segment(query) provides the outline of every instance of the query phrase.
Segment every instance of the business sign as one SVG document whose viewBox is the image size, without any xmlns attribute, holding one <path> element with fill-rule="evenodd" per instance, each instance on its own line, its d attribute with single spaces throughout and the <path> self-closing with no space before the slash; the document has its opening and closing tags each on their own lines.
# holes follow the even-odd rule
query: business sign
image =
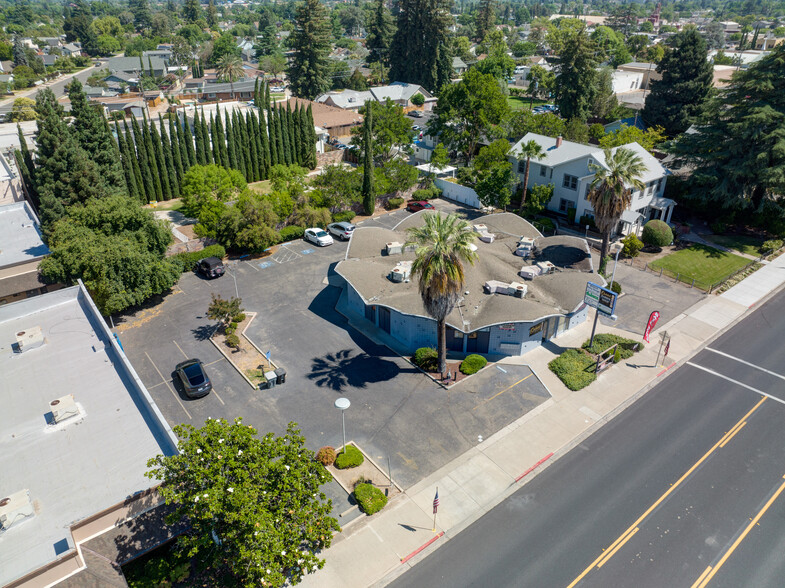
<svg viewBox="0 0 785 588">
<path fill-rule="evenodd" d="M 657 311 L 653 311 L 650 315 L 647 325 L 645 329 L 643 337 L 644 341 L 648 343 L 651 331 L 653 330 L 661 314 Z"/>
<path fill-rule="evenodd" d="M 613 316 L 615 313 L 615 307 L 617 298 L 617 294 L 610 290 L 588 281 L 584 297 L 584 302 L 601 313 L 607 316 Z"/>
</svg>

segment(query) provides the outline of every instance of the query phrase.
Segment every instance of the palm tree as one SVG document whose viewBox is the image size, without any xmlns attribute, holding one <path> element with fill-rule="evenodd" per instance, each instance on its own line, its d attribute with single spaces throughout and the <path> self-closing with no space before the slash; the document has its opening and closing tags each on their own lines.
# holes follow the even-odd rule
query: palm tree
<svg viewBox="0 0 785 588">
<path fill-rule="evenodd" d="M 407 245 L 416 245 L 416 257 L 412 266 L 412 272 L 419 280 L 419 291 L 427 313 L 437 321 L 438 369 L 443 374 L 446 370 L 446 342 L 445 337 L 446 319 L 457 303 L 464 288 L 464 261 L 473 265 L 478 256 L 470 246 L 476 235 L 470 228 L 467 222 L 452 214 L 444 216 L 428 212 L 423 216 L 424 226 L 409 228 Z"/>
<path fill-rule="evenodd" d="M 522 144 L 518 153 L 517 154 L 517 158 L 526 158 L 526 163 L 523 184 L 523 191 L 521 200 L 520 213 L 523 214 L 530 169 L 530 162 L 532 158 L 539 160 L 545 156 L 545 152 L 539 144 L 535 140 L 531 140 L 526 143 Z"/>
<path fill-rule="evenodd" d="M 609 148 L 604 150 L 605 165 L 590 163 L 589 168 L 594 171 L 595 175 L 589 187 L 587 198 L 593 209 L 595 217 L 595 223 L 603 236 L 600 266 L 600 272 L 604 269 L 604 262 L 608 252 L 610 238 L 621 217 L 623 211 L 627 209 L 631 203 L 632 193 L 636 190 L 643 190 L 644 186 L 640 178 L 647 168 L 638 154 L 630 149 L 619 147 L 613 153 Z"/>
<path fill-rule="evenodd" d="M 222 56 L 216 65 L 216 72 L 221 79 L 229 80 L 231 88 L 231 97 L 234 98 L 233 82 L 243 76 L 244 72 L 242 65 L 242 60 L 236 55 L 227 54 Z"/>
</svg>

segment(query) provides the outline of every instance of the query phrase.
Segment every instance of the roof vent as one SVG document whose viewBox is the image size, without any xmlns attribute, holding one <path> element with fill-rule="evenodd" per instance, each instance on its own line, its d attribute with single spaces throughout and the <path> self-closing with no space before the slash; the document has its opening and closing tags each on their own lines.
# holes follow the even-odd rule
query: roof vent
<svg viewBox="0 0 785 588">
<path fill-rule="evenodd" d="M 53 418 L 55 424 L 78 415 L 79 411 L 78 407 L 75 402 L 72 394 L 54 400 L 49 403 Z"/>
<path fill-rule="evenodd" d="M 0 528 L 4 531 L 8 529 L 12 526 L 34 516 L 34 508 L 30 497 L 29 490 L 25 489 L 17 492 L 7 497 L 0 499 Z"/>
<path fill-rule="evenodd" d="M 534 247 L 534 238 L 521 237 L 518 243 L 515 255 L 526 258 L 532 254 Z"/>
<path fill-rule="evenodd" d="M 386 245 L 386 251 L 387 255 L 401 254 L 403 249 L 403 244 L 399 242 L 387 242 Z"/>
<path fill-rule="evenodd" d="M 395 283 L 399 283 L 404 282 L 409 280 L 412 266 L 412 261 L 401 261 L 395 266 L 388 276 L 391 281 Z"/>
<path fill-rule="evenodd" d="M 22 353 L 41 346 L 45 343 L 41 328 L 40 326 L 36 326 L 16 333 L 16 340 L 17 352 Z"/>
<path fill-rule="evenodd" d="M 562 136 L 558 136 L 556 139 L 555 147 L 558 148 L 561 146 L 563 141 L 563 137 Z"/>
</svg>

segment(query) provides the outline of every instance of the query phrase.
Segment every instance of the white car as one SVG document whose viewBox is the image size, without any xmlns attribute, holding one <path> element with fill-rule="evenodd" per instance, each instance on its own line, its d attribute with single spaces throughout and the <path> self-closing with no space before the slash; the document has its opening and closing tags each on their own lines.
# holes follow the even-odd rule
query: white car
<svg viewBox="0 0 785 588">
<path fill-rule="evenodd" d="M 332 235 L 336 237 L 341 240 L 349 240 L 355 229 L 355 225 L 348 222 L 338 222 L 336 223 L 332 223 L 327 226 L 327 231 Z"/>
<path fill-rule="evenodd" d="M 325 231 L 319 228 L 310 228 L 305 230 L 304 235 L 304 240 L 311 242 L 318 246 L 327 246 L 333 244 L 333 238 Z"/>
</svg>

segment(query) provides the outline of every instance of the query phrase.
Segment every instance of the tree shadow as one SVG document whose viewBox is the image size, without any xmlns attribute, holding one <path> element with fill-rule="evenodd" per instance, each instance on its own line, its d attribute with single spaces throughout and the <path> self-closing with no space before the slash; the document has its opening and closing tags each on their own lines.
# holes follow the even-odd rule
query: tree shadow
<svg viewBox="0 0 785 588">
<path fill-rule="evenodd" d="M 206 325 L 202 325 L 191 330 L 192 333 L 197 341 L 204 341 L 208 340 L 212 336 L 216 329 L 215 325 L 211 324 Z"/>
<path fill-rule="evenodd" d="M 350 349 L 345 349 L 334 353 L 330 353 L 322 357 L 313 358 L 309 379 L 314 380 L 318 386 L 340 391 L 345 387 L 364 388 L 369 384 L 377 383 L 393 379 L 400 371 L 398 365 L 394 362 L 364 353 L 358 353 Z"/>
<path fill-rule="evenodd" d="M 720 258 L 724 257 L 727 253 L 716 248 L 707 245 L 696 243 L 692 243 L 689 248 L 695 250 L 700 251 L 710 258 Z"/>
</svg>

